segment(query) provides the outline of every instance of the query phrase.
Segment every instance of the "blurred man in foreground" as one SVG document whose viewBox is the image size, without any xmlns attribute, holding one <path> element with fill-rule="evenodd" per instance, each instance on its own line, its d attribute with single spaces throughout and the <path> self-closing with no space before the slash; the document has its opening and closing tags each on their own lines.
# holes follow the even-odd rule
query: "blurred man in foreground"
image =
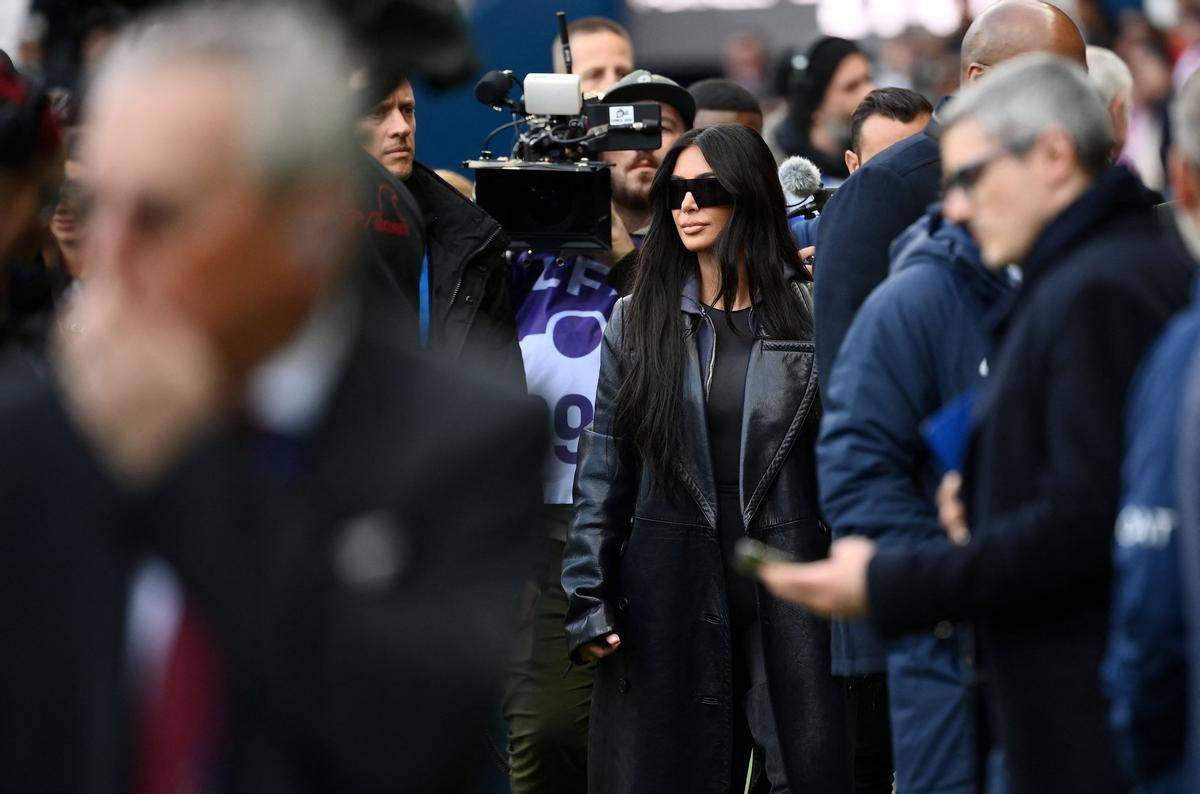
<svg viewBox="0 0 1200 794">
<path fill-rule="evenodd" d="M 988 698 L 1013 791 L 1023 792 L 1122 792 L 1121 776 L 1111 753 L 1098 670 L 1107 632 L 1112 527 L 1116 515 L 1125 395 L 1137 364 L 1171 315 L 1185 304 L 1194 274 L 1189 257 L 1161 237 L 1152 198 L 1128 169 L 1108 166 L 1112 132 L 1107 110 L 1083 69 L 1055 56 L 1030 55 L 995 68 L 987 79 L 962 91 L 944 116 L 941 143 L 946 217 L 969 228 L 988 267 L 1019 263 L 1024 278 L 989 366 L 989 379 L 971 411 L 966 472 L 969 522 L 955 514 L 949 497 L 941 519 L 963 545 L 929 543 L 911 547 L 880 547 L 860 536 L 835 541 L 828 562 L 767 567 L 761 575 L 771 591 L 824 613 L 865 614 L 889 636 L 931 627 L 943 620 L 973 619 L 991 684 Z M 956 432 L 965 446 L 968 429 Z"/>
<path fill-rule="evenodd" d="M 540 412 L 426 365 L 404 351 L 389 291 L 372 287 L 374 271 L 355 263 L 359 234 L 347 223 L 354 187 L 353 107 L 345 85 L 349 72 L 333 23 L 288 6 L 203 4 L 156 18 L 118 44 L 95 81 L 84 157 L 93 203 L 86 230 L 90 283 L 78 306 L 81 330 L 60 340 L 53 387 L 25 387 L 0 380 L 0 523 L 5 527 L 0 567 L 0 627 L 8 645 L 0 663 L 0 780 L 20 791 L 460 791 L 470 784 L 473 749 L 498 692 L 538 505 L 534 477 L 541 451 Z"/>
</svg>

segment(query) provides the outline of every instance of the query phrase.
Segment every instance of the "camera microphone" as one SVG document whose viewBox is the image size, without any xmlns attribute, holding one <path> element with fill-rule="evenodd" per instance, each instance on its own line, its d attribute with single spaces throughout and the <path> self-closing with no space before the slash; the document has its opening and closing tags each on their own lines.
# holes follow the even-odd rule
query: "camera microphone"
<svg viewBox="0 0 1200 794">
<path fill-rule="evenodd" d="M 798 156 L 791 156 L 784 160 L 777 169 L 780 182 L 785 191 L 791 194 L 799 200 L 804 201 L 813 196 L 822 186 L 820 170 L 808 159 Z"/>
<path fill-rule="evenodd" d="M 512 72 L 508 70 L 494 70 L 486 73 L 475 86 L 474 95 L 479 102 L 499 110 L 505 107 L 520 110 L 519 105 L 508 98 L 514 81 Z"/>
<path fill-rule="evenodd" d="M 820 213 L 837 188 L 823 188 L 820 170 L 809 160 L 799 156 L 791 156 L 783 161 L 778 170 L 778 176 L 791 209 L 789 217 L 801 216 L 812 217 Z"/>
</svg>

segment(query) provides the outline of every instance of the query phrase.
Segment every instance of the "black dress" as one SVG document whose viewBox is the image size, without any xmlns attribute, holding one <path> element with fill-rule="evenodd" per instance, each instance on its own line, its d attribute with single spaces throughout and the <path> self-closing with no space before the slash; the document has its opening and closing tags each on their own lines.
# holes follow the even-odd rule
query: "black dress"
<svg viewBox="0 0 1200 794">
<path fill-rule="evenodd" d="M 736 637 L 755 621 L 757 611 L 753 580 L 729 570 L 734 544 L 747 533 L 741 513 L 739 493 L 740 475 L 739 469 L 746 373 L 754 339 L 750 324 L 750 308 L 727 314 L 723 311 L 710 308 L 709 315 L 715 328 L 715 358 L 712 369 L 707 405 L 709 434 L 718 499 L 718 529 L 726 570 L 731 626 Z"/>
</svg>

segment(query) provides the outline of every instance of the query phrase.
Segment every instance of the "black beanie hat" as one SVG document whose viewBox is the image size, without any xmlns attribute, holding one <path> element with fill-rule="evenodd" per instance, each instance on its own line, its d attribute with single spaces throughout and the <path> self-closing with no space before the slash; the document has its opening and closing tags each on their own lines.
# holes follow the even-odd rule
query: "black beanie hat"
<svg viewBox="0 0 1200 794">
<path fill-rule="evenodd" d="M 836 70 L 844 59 L 852 54 L 861 53 L 860 48 L 855 43 L 845 39 L 834 37 L 823 37 L 815 42 L 810 48 L 807 55 L 807 63 L 801 87 L 800 96 L 804 104 L 809 110 L 810 114 L 820 107 Z"/>
</svg>

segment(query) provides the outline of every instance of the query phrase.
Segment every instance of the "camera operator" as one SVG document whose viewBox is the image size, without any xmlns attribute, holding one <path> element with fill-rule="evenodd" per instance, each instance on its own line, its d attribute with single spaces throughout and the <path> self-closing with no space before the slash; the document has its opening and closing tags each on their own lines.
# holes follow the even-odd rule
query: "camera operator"
<svg viewBox="0 0 1200 794">
<path fill-rule="evenodd" d="M 508 720 L 512 792 L 516 794 L 531 792 L 586 792 L 587 722 L 591 699 L 593 665 L 569 667 L 564 628 L 566 600 L 560 579 L 562 553 L 570 517 L 578 438 L 591 421 L 600 363 L 600 341 L 641 236 L 649 220 L 649 187 L 663 154 L 692 123 L 695 103 L 685 89 L 669 79 L 640 70 L 629 74 L 604 95 L 604 102 L 657 102 L 662 112 L 662 138 L 659 150 L 605 152 L 603 158 L 612 163 L 613 249 L 606 257 L 568 256 L 560 252 L 526 252 L 517 257 L 514 276 L 518 331 L 530 394 L 540 395 L 551 409 L 553 448 L 543 475 L 548 537 L 543 570 L 526 648 L 514 662 L 504 711 Z M 623 256 L 618 268 L 612 264 Z"/>
<path fill-rule="evenodd" d="M 607 281 L 622 295 L 627 294 L 632 285 L 635 254 L 648 230 L 650 219 L 649 188 L 662 158 L 677 138 L 693 126 L 695 114 L 695 101 L 687 91 L 668 78 L 639 69 L 620 81 L 602 97 L 605 104 L 655 101 L 661 109 L 662 143 L 655 151 L 639 150 L 604 152 L 601 157 L 612 165 L 612 192 L 613 246 L 610 254 L 613 265 Z"/>
<path fill-rule="evenodd" d="M 415 287 L 422 345 L 448 358 L 501 376 L 503 382 L 523 390 L 524 377 L 510 296 L 511 286 L 505 255 L 508 242 L 497 222 L 416 158 L 415 145 L 416 116 L 414 92 L 408 79 L 401 77 L 392 86 L 373 81 L 368 90 L 381 98 L 357 124 L 363 148 L 407 188 L 418 203 L 425 227 L 425 249 Z M 414 286 L 404 282 L 400 287 L 405 293 Z"/>
</svg>

